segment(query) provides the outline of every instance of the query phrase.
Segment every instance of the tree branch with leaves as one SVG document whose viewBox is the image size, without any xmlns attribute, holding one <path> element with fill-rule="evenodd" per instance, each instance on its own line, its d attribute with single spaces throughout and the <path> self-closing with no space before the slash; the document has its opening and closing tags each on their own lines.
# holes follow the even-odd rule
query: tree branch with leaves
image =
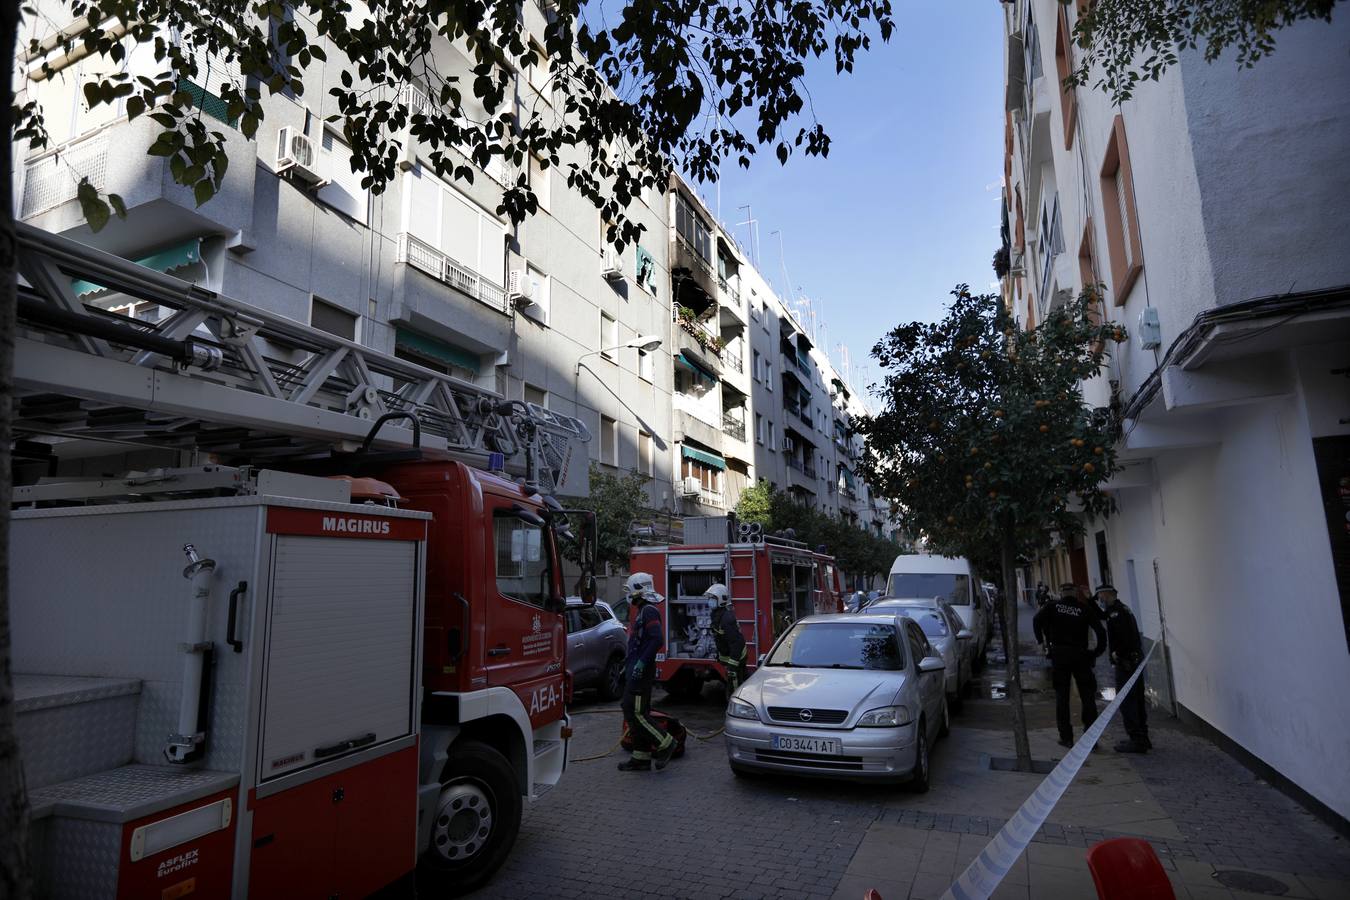
<svg viewBox="0 0 1350 900">
<path fill-rule="evenodd" d="M 1228 49 L 1235 48 L 1236 64 L 1248 68 L 1275 51 L 1275 32 L 1304 20 L 1330 21 L 1338 0 L 1089 0 L 1077 0 L 1080 12 L 1073 28 L 1073 40 L 1082 52 L 1067 80 L 1070 85 L 1087 86 L 1096 74 L 1096 88 L 1105 91 L 1116 105 L 1130 99 L 1141 81 L 1157 81 L 1166 70 L 1176 64 L 1182 51 L 1201 48 L 1206 62 L 1214 62 Z"/>
<path fill-rule="evenodd" d="M 864 471 L 869 483 L 899 509 L 910 534 L 924 536 L 934 552 L 954 556 L 1000 559 L 1009 636 L 1009 677 L 1019 768 L 1030 769 L 1018 663 L 1015 570 L 1018 557 L 1040 545 L 1049 533 L 1068 534 L 1081 530 L 1081 515 L 1106 515 L 1113 504 L 1103 485 L 1118 468 L 1114 446 L 1117 428 L 1109 409 L 1085 406 L 1081 382 L 1099 375 L 1107 360 L 1107 347 L 1126 338 L 1123 327 L 1100 319 L 1100 289 L 1092 288 L 1053 312 L 1034 330 L 1020 330 L 997 294 L 973 296 L 963 284 L 953 292 L 954 301 L 941 322 L 898 325 L 873 348 L 873 356 L 887 373 L 881 386 L 882 412 L 857 423 L 866 440 Z"/>
</svg>

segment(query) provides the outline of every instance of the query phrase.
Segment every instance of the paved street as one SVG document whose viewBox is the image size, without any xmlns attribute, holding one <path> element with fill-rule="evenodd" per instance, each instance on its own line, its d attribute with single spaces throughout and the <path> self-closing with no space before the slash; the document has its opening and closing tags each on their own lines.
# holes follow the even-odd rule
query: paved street
<svg viewBox="0 0 1350 900">
<path fill-rule="evenodd" d="M 627 776 L 614 770 L 621 753 L 573 764 L 562 784 L 526 816 L 518 844 L 505 867 L 479 896 L 543 897 L 858 898 L 874 887 L 887 899 L 938 897 L 1034 788 L 1040 776 L 989 771 L 987 757 L 1012 755 L 1006 703 L 989 698 L 1003 670 L 991 661 L 979 692 L 934 754 L 931 792 L 917 797 L 901 787 L 875 787 L 781 779 L 737 780 L 727 768 L 720 736 L 704 742 L 690 737 L 688 754 L 660 773 Z M 1182 898 L 1256 897 L 1260 894 L 1231 892 L 1214 876 L 1215 869 L 1263 873 L 1283 883 L 1288 897 L 1337 899 L 1350 896 L 1350 848 L 1346 841 L 1208 742 L 1153 714 L 1154 754 L 1131 758 L 1106 750 L 1092 757 L 995 896 L 1012 898 L 1096 896 L 1083 856 L 1087 847 L 1110 836 L 1137 835 L 1151 839 Z M 576 706 L 574 759 L 604 753 L 618 739 L 619 719 L 612 706 L 583 699 Z M 1055 759 L 1052 699 L 1039 658 L 1027 664 L 1028 704 L 1034 756 Z M 660 701 L 659 706 L 679 716 L 694 732 L 709 733 L 720 724 L 721 694 L 710 689 L 700 703 Z M 1115 722 L 1102 743 L 1108 747 L 1125 736 Z"/>
</svg>

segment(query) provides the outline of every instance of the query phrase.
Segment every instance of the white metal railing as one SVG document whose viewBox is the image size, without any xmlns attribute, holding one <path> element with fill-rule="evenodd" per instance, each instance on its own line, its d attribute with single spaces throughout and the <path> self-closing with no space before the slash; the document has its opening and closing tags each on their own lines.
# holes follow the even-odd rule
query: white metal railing
<svg viewBox="0 0 1350 900">
<path fill-rule="evenodd" d="M 19 217 L 26 218 L 76 198 L 81 178 L 86 178 L 93 187 L 101 192 L 105 189 L 109 144 L 107 129 L 83 137 L 26 163 Z"/>
<path fill-rule="evenodd" d="M 398 235 L 396 262 L 408 264 L 451 286 L 503 314 L 509 313 L 503 288 L 463 265 L 416 237 L 406 232 Z"/>
</svg>

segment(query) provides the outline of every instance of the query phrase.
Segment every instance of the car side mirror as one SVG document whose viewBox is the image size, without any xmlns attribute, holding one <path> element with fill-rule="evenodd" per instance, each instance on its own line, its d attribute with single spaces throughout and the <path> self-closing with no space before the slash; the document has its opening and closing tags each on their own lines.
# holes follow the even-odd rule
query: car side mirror
<svg viewBox="0 0 1350 900">
<path fill-rule="evenodd" d="M 920 673 L 927 673 L 941 671 L 946 668 L 946 664 L 942 658 L 935 656 L 929 656 L 922 659 L 917 666 Z"/>
<path fill-rule="evenodd" d="M 957 634 L 957 640 L 969 640 L 974 637 L 973 633 L 970 629 L 962 628 Z"/>
</svg>

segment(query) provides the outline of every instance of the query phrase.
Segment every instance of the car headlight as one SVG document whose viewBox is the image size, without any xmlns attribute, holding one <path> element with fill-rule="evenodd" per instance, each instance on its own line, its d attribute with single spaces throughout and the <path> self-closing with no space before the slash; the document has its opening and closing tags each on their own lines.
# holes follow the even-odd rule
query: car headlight
<svg viewBox="0 0 1350 900">
<path fill-rule="evenodd" d="M 911 716 L 906 706 L 888 706 L 867 711 L 860 718 L 857 723 L 859 727 L 896 727 L 909 724 Z"/>
<path fill-rule="evenodd" d="M 736 718 L 744 719 L 759 720 L 759 716 L 754 707 L 748 703 L 732 697 L 727 709 L 727 715 Z"/>
</svg>

